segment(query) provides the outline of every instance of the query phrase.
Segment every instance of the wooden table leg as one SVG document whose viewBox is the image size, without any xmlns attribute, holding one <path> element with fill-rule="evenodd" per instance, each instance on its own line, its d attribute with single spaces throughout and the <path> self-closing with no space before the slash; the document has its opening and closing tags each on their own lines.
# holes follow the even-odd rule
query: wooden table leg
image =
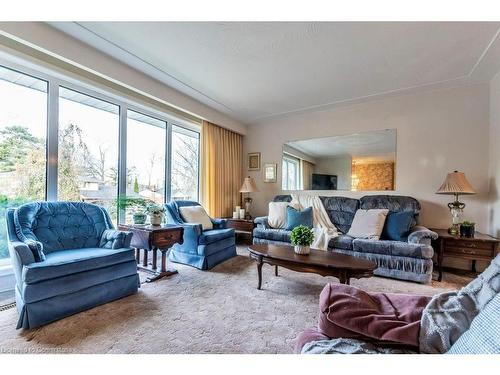
<svg viewBox="0 0 500 375">
<path fill-rule="evenodd" d="M 275 276 L 278 276 L 278 267 L 276 264 L 275 269 Z"/>
<path fill-rule="evenodd" d="M 161 278 L 170 276 L 179 272 L 175 269 L 167 270 L 166 262 L 167 260 L 167 253 L 168 249 L 159 249 L 157 248 L 153 250 L 159 250 L 161 253 L 161 259 L 160 272 L 155 272 L 154 276 L 150 277 L 145 281 L 150 282 L 152 282 L 161 279 Z M 156 253 L 155 251 L 152 252 Z M 155 261 L 152 262 L 156 263 Z"/>
<path fill-rule="evenodd" d="M 147 267 L 148 265 L 148 250 L 144 249 L 143 250 L 143 267 Z"/>
<path fill-rule="evenodd" d="M 477 273 L 476 266 L 476 260 L 472 260 L 472 266 L 471 268 L 472 272 Z"/>
<path fill-rule="evenodd" d="M 140 250 L 139 248 L 135 248 L 136 260 L 137 264 L 140 264 Z"/>
<path fill-rule="evenodd" d="M 350 278 L 347 274 L 346 272 L 341 272 L 338 277 L 339 279 L 340 284 L 350 285 Z"/>
<path fill-rule="evenodd" d="M 152 268 L 155 272 L 157 269 L 157 247 L 153 248 L 152 253 L 153 258 L 152 261 Z"/>
<path fill-rule="evenodd" d="M 262 278 L 262 267 L 263 263 L 262 261 L 262 257 L 260 257 L 257 263 L 258 279 L 258 285 L 257 289 L 260 290 L 261 290 Z"/>
</svg>

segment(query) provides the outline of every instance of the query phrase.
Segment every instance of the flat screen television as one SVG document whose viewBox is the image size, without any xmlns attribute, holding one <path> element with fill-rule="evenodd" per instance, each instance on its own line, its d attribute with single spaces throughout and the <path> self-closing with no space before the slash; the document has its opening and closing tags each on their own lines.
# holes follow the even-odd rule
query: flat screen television
<svg viewBox="0 0 500 375">
<path fill-rule="evenodd" d="M 313 172 L 312 177 L 312 190 L 337 190 L 337 175 L 315 174 Z"/>
</svg>

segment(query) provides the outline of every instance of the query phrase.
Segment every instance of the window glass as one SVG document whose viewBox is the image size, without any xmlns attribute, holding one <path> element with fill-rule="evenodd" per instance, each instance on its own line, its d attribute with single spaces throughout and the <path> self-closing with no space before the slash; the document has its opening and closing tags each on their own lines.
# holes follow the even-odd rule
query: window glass
<svg viewBox="0 0 500 375">
<path fill-rule="evenodd" d="M 83 201 L 100 205 L 107 209 L 112 219 L 116 224 L 117 218 L 117 211 L 116 204 L 118 180 L 119 106 L 107 102 L 60 86 L 59 115 L 58 178 L 58 200 Z"/>
<path fill-rule="evenodd" d="M 10 262 L 7 244 L 7 236 L 5 214 L 7 209 L 27 202 L 45 199 L 46 191 L 46 146 L 47 124 L 47 82 L 4 67 L 0 67 L 0 199 L 0 304 L 13 298 L 14 279 L 12 273 L 6 271 Z"/>
<path fill-rule="evenodd" d="M 198 201 L 199 197 L 199 159 L 200 137 L 199 133 L 183 128 L 179 126 L 173 125 L 172 130 L 172 145 L 171 168 L 171 195 L 173 200 L 191 200 Z"/>
</svg>

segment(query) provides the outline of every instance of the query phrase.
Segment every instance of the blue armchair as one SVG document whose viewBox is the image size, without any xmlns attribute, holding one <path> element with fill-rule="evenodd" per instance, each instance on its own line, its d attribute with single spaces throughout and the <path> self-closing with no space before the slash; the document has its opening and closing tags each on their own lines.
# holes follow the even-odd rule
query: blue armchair
<svg viewBox="0 0 500 375">
<path fill-rule="evenodd" d="M 169 224 L 174 224 L 184 226 L 184 240 L 182 244 L 175 244 L 170 251 L 169 256 L 170 261 L 189 265 L 202 270 L 207 270 L 228 259 L 236 256 L 235 236 L 234 229 L 225 227 L 227 222 L 225 219 L 211 219 L 213 224 L 213 229 L 203 231 L 201 224 L 187 223 L 183 221 L 179 211 L 179 207 L 200 205 L 193 201 L 184 201 L 173 201 L 166 204 L 166 219 Z"/>
<path fill-rule="evenodd" d="M 31 329 L 125 296 L 136 293 L 140 285 L 134 251 L 130 246 L 132 233 L 114 230 L 110 218 L 105 209 L 95 205 L 81 202 L 38 202 L 23 205 L 15 209 L 9 209 L 6 214 L 9 250 L 16 281 L 15 295 L 19 318 L 17 328 Z"/>
</svg>

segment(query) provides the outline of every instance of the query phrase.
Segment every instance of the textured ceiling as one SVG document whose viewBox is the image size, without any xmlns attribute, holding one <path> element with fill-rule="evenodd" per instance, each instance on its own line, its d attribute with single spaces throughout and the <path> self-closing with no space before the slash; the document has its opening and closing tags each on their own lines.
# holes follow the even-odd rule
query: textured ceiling
<svg viewBox="0 0 500 375">
<path fill-rule="evenodd" d="M 326 108 L 330 106 L 408 90 L 491 79 L 492 73 L 498 71 L 500 60 L 494 62 L 489 54 L 500 50 L 496 39 L 500 23 L 456 22 L 413 23 L 365 22 L 292 23 L 153 22 L 52 22 L 51 25 L 95 47 L 246 124 L 261 122 L 267 118 L 293 112 Z"/>
</svg>

